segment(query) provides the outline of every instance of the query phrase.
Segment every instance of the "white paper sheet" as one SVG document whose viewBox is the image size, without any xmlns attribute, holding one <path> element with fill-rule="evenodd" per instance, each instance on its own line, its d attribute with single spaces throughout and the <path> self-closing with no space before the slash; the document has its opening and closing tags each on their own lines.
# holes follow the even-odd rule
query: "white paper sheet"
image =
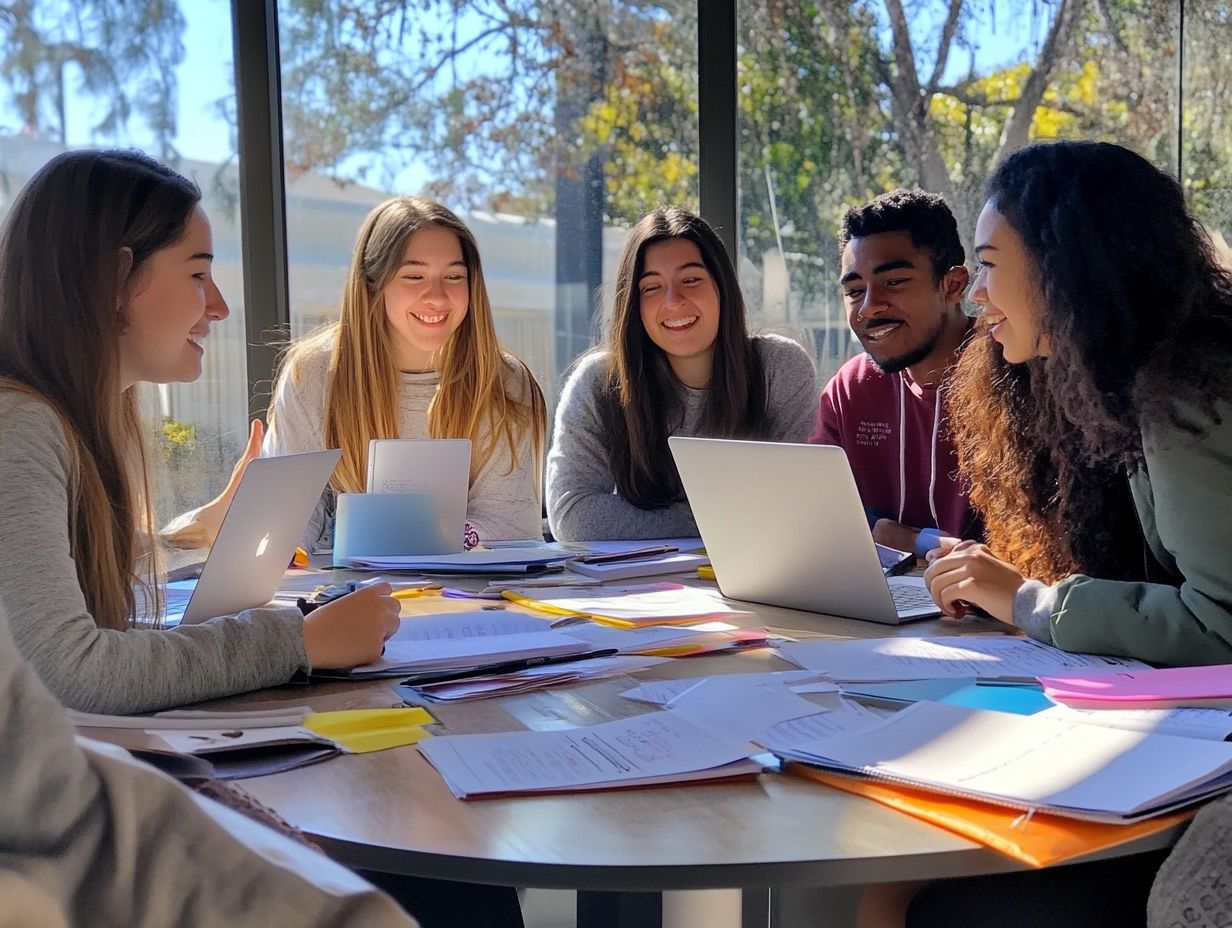
<svg viewBox="0 0 1232 928">
<path fill-rule="evenodd" d="M 771 726 L 784 721 L 825 712 L 825 708 L 791 692 L 781 680 L 746 680 L 749 675 L 734 674 L 707 678 L 672 699 L 669 711 L 684 716 L 722 736 L 751 740 Z"/>
<path fill-rule="evenodd" d="M 726 605 L 716 591 L 663 582 L 659 583 L 573 588 L 564 587 L 553 589 L 522 591 L 527 598 L 562 610 L 643 624 L 653 624 L 657 621 L 696 617 L 700 620 L 749 614 Z M 534 609 L 534 601 L 527 606 Z"/>
<path fill-rule="evenodd" d="M 556 630 L 513 634 L 419 640 L 391 639 L 386 642 L 385 654 L 377 661 L 354 669 L 359 674 L 395 670 L 416 671 L 464 668 L 502 661 L 576 653 L 591 650 L 584 642 Z"/>
<path fill-rule="evenodd" d="M 154 715 L 119 716 L 89 713 L 66 709 L 65 713 L 70 723 L 77 727 L 87 727 L 152 731 L 163 730 L 223 730 L 229 727 L 246 729 L 277 728 L 300 724 L 313 710 L 305 705 L 278 709 L 242 711 L 172 710 Z"/>
<path fill-rule="evenodd" d="M 907 637 L 838 641 L 805 641 L 784 643 L 776 646 L 782 655 L 803 668 L 827 673 L 832 679 L 842 682 L 868 682 L 966 677 L 1031 677 L 1079 668 L 1088 673 L 1103 670 L 1110 672 L 1146 665 L 1138 661 L 1112 657 L 1069 653 L 1029 639 L 1006 636 L 951 636 L 947 637 Z"/>
<path fill-rule="evenodd" d="M 255 728 L 170 730 L 164 729 L 147 729 L 147 733 L 166 744 L 173 751 L 186 754 L 196 754 L 215 750 L 245 748 L 268 744 L 292 742 L 337 745 L 333 741 L 296 725 L 276 728 Z"/>
<path fill-rule="evenodd" d="M 771 751 L 785 751 L 797 749 L 802 745 L 810 744 L 838 735 L 864 731 L 883 723 L 892 714 L 867 707 L 851 700 L 842 699 L 839 706 L 826 712 L 785 721 L 768 728 L 753 739 Z"/>
<path fill-rule="evenodd" d="M 768 681 L 776 681 L 786 684 L 793 693 L 801 694 L 806 692 L 817 693 L 838 692 L 838 686 L 826 680 L 819 680 L 819 674 L 812 671 L 800 670 L 795 671 L 760 672 L 732 675 L 750 684 Z M 621 694 L 627 698 L 662 706 L 670 706 L 675 698 L 715 676 L 698 678 L 648 681 Z"/>
<path fill-rule="evenodd" d="M 501 610 L 483 610 L 422 615 L 406 616 L 401 619 L 399 631 L 391 637 L 390 642 L 444 640 L 453 640 L 550 631 L 550 624 L 544 619 L 516 612 Z"/>
<path fill-rule="evenodd" d="M 1232 713 L 1226 710 L 1195 708 L 1126 710 L 1096 709 L 1082 709 L 1058 705 L 1036 714 L 1038 718 L 1075 722 L 1125 730 L 1149 732 L 1220 741 L 1232 733 Z"/>
<path fill-rule="evenodd" d="M 738 739 L 724 739 L 672 712 L 657 712 L 580 729 L 557 731 L 532 731 L 438 737 L 419 743 L 418 748 L 439 772 L 456 796 L 465 797 L 493 793 L 510 793 L 593 788 L 598 785 L 634 785 L 649 778 L 672 776 L 687 778 L 691 772 L 719 768 L 749 757 L 750 745 Z"/>
</svg>

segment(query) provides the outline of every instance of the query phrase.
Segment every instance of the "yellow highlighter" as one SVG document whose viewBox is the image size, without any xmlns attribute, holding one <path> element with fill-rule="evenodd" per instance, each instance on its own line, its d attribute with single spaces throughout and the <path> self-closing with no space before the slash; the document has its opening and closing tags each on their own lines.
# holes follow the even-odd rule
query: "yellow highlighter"
<svg viewBox="0 0 1232 928">
<path fill-rule="evenodd" d="M 441 587 L 419 588 L 412 588 L 394 589 L 391 594 L 393 598 L 400 600 L 405 600 L 429 596 L 437 596 L 441 595 L 443 591 Z"/>
<path fill-rule="evenodd" d="M 716 580 L 715 572 L 712 566 L 704 565 L 697 568 L 697 574 L 700 579 L 713 581 Z"/>
</svg>

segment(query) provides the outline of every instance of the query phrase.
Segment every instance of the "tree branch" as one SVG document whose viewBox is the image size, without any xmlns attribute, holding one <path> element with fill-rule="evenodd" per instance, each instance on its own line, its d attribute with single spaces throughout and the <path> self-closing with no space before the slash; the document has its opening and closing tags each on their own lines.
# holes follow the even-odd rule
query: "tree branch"
<svg viewBox="0 0 1232 928">
<path fill-rule="evenodd" d="M 925 93 L 927 97 L 931 97 L 936 90 L 944 71 L 950 49 L 964 4 L 964 0 L 951 0 L 949 11 L 942 29 L 942 33 L 938 48 L 934 67 L 927 84 Z"/>
</svg>

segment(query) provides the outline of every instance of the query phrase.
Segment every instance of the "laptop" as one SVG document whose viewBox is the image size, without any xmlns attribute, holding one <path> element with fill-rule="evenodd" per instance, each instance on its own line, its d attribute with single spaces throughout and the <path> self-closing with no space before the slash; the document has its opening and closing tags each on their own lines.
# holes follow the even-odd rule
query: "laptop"
<svg viewBox="0 0 1232 928">
<path fill-rule="evenodd" d="M 941 614 L 919 577 L 887 577 L 881 565 L 844 450 L 834 446 L 673 437 L 668 442 L 722 594 L 731 598 L 894 625 Z"/>
<path fill-rule="evenodd" d="M 394 556 L 460 553 L 463 549 L 470 479 L 471 443 L 469 439 L 374 439 L 369 442 L 367 492 L 379 496 L 398 495 L 384 500 L 373 498 L 362 502 L 370 506 L 382 504 L 387 514 L 365 513 L 345 526 L 340 511 L 334 554 L 341 560 L 345 556 Z"/>
<path fill-rule="evenodd" d="M 196 624 L 216 616 L 227 615 L 268 603 L 276 592 L 303 531 L 342 453 L 336 449 L 252 460 L 248 465 L 180 619 L 180 624 Z"/>
</svg>

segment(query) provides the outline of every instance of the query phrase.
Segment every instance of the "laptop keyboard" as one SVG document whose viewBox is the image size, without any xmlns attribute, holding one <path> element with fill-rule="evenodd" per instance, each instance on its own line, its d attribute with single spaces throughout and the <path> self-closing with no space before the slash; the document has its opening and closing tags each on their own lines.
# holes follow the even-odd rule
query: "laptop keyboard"
<svg viewBox="0 0 1232 928">
<path fill-rule="evenodd" d="M 912 585 L 901 585 L 890 583 L 890 589 L 897 611 L 929 607 L 936 608 L 934 601 L 926 588 Z"/>
</svg>

